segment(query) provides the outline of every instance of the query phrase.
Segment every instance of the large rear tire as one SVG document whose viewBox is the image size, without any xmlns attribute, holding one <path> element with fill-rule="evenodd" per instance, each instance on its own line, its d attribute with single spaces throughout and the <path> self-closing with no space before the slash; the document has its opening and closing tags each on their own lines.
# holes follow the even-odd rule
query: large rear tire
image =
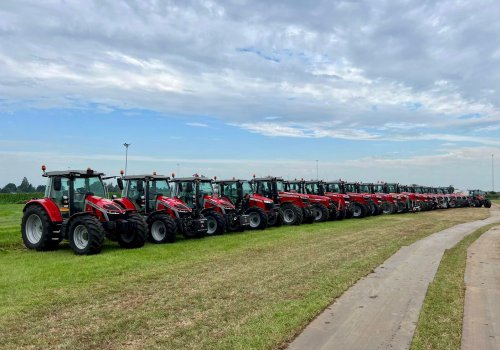
<svg viewBox="0 0 500 350">
<path fill-rule="evenodd" d="M 396 213 L 397 209 L 396 205 L 393 203 L 388 201 L 384 201 L 382 204 L 382 213 L 385 214 L 392 214 Z"/>
<path fill-rule="evenodd" d="M 328 220 L 329 218 L 329 213 L 328 209 L 324 204 L 320 203 L 316 203 L 312 205 L 312 208 L 314 217 L 314 221 L 319 222 L 324 222 Z"/>
<path fill-rule="evenodd" d="M 487 208 L 491 208 L 492 204 L 490 200 L 486 199 L 484 202 L 484 207 Z"/>
<path fill-rule="evenodd" d="M 68 238 L 71 249 L 78 255 L 88 255 L 97 254 L 101 252 L 105 236 L 105 231 L 100 221 L 94 215 L 80 215 L 70 221 Z"/>
<path fill-rule="evenodd" d="M 263 230 L 267 228 L 268 224 L 268 217 L 265 211 L 262 209 L 258 207 L 253 207 L 249 209 L 248 209 L 246 213 L 249 217 L 250 225 L 249 223 L 249 228 L 254 230 L 256 229 Z"/>
<path fill-rule="evenodd" d="M 353 212 L 352 217 L 355 218 L 362 218 L 366 216 L 367 215 L 366 208 L 363 204 L 359 203 L 355 202 L 357 203 L 353 203 Z"/>
<path fill-rule="evenodd" d="M 135 230 L 130 230 L 126 232 L 118 232 L 118 242 L 122 248 L 131 249 L 143 247 L 148 237 L 148 227 L 146 222 L 141 215 L 136 213 L 132 213 L 127 217 L 127 221 L 135 226 Z"/>
<path fill-rule="evenodd" d="M 302 209 L 295 205 L 291 203 L 284 203 L 281 207 L 282 213 L 283 211 L 284 224 L 287 225 L 300 225 L 303 221 L 304 220 L 303 216 Z"/>
<path fill-rule="evenodd" d="M 48 251 L 57 249 L 61 239 L 53 234 L 53 225 L 45 209 L 39 205 L 31 205 L 24 211 L 21 226 L 22 237 L 24 244 L 28 249 L 34 249 L 40 251 Z"/>
<path fill-rule="evenodd" d="M 276 211 L 277 212 L 270 216 L 268 216 L 268 224 L 269 226 L 278 227 L 282 226 L 284 222 L 283 212 L 282 212 L 281 208 L 276 210 Z"/>
<path fill-rule="evenodd" d="M 149 223 L 149 230 L 148 241 L 155 244 L 174 243 L 176 238 L 177 226 L 174 220 L 168 215 L 164 213 L 159 213 L 151 216 L 148 221 Z"/>
<path fill-rule="evenodd" d="M 205 218 L 206 216 L 208 229 L 206 235 L 209 236 L 218 235 L 223 234 L 226 230 L 226 224 L 223 215 L 218 212 L 212 210 L 204 213 Z"/>
</svg>

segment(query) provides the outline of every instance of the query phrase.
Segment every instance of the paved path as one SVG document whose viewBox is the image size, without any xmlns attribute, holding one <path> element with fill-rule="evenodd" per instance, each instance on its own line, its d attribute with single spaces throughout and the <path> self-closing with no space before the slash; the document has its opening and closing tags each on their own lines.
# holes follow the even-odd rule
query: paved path
<svg viewBox="0 0 500 350">
<path fill-rule="evenodd" d="M 496 349 L 500 349 L 500 227 L 495 227 L 483 235 L 470 246 L 467 253 L 467 262 L 465 276 L 466 291 L 465 299 L 463 329 L 462 340 L 462 349 L 467 350 L 474 350 L 479 349 L 483 350 Z"/>
<path fill-rule="evenodd" d="M 408 349 L 410 345 L 428 285 L 434 277 L 445 249 L 449 249 L 469 234 L 481 227 L 494 222 L 500 222 L 500 211 L 496 208 L 492 208 L 490 218 L 458 225 L 431 235 L 400 250 L 387 260 L 372 273 L 359 281 L 348 290 L 320 315 L 289 345 L 289 349 L 340 349 L 344 350 L 361 349 Z"/>
</svg>

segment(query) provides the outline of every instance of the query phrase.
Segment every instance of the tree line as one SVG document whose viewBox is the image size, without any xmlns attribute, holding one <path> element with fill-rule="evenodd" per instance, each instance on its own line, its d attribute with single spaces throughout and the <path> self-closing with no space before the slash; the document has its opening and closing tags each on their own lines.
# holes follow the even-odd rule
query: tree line
<svg viewBox="0 0 500 350">
<path fill-rule="evenodd" d="M 7 183 L 4 187 L 0 187 L 0 193 L 28 193 L 41 192 L 45 192 L 46 185 L 39 185 L 35 187 L 28 181 L 27 177 L 23 177 L 21 182 L 18 186 L 14 183 Z M 120 192 L 120 190 L 116 184 L 106 183 L 109 192 Z"/>
</svg>

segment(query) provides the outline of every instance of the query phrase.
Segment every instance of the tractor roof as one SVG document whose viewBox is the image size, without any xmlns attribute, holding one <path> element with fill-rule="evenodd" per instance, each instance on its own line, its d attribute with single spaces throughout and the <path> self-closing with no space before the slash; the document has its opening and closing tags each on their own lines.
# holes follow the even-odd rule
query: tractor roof
<svg viewBox="0 0 500 350">
<path fill-rule="evenodd" d="M 171 180 L 174 182 L 191 182 L 197 180 L 201 181 L 202 182 L 212 182 L 213 180 L 204 176 L 200 176 L 196 177 L 192 176 L 194 177 L 175 178 Z"/>
<path fill-rule="evenodd" d="M 243 179 L 236 179 L 232 178 L 234 179 L 228 179 L 216 180 L 213 182 L 218 183 L 227 183 L 244 182 L 249 182 L 249 180 Z"/>
<path fill-rule="evenodd" d="M 128 180 L 146 179 L 165 180 L 169 180 L 170 178 L 170 177 L 162 175 L 146 174 L 142 174 L 144 175 L 128 175 L 123 177 L 123 179 Z"/>
<path fill-rule="evenodd" d="M 72 170 L 56 171 L 52 171 L 44 173 L 43 176 L 48 177 L 53 177 L 57 176 L 66 177 L 91 177 L 104 175 L 104 173 L 94 171 L 90 169 L 86 170 Z"/>
<path fill-rule="evenodd" d="M 254 178 L 253 181 L 267 181 L 276 180 L 283 181 L 283 178 L 279 177 L 267 176 L 268 177 Z"/>
</svg>

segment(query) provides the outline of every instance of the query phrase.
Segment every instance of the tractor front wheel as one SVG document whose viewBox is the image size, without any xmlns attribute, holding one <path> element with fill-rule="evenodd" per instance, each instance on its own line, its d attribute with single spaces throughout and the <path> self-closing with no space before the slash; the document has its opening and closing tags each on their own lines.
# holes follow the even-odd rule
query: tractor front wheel
<svg viewBox="0 0 500 350">
<path fill-rule="evenodd" d="M 25 246 L 30 249 L 35 249 L 39 251 L 56 250 L 60 241 L 60 238 L 54 237 L 52 223 L 44 208 L 38 205 L 30 205 L 25 211 L 23 215 L 21 227 L 23 241 Z"/>
<path fill-rule="evenodd" d="M 246 213 L 248 216 L 249 214 L 250 229 L 258 229 L 262 230 L 268 227 L 268 217 L 264 210 L 260 208 L 256 207 L 251 207 L 253 208 L 248 209 Z"/>
<path fill-rule="evenodd" d="M 146 222 L 143 217 L 139 214 L 134 213 L 127 216 L 127 221 L 136 227 L 132 230 L 129 229 L 125 232 L 118 232 L 118 242 L 121 247 L 129 249 L 138 248 L 144 246 L 148 236 L 148 227 Z"/>
<path fill-rule="evenodd" d="M 220 234 L 223 234 L 226 230 L 226 224 L 223 215 L 215 211 L 209 211 L 205 213 L 204 214 L 205 218 L 206 216 L 208 229 L 206 234 L 209 236 Z"/>
<path fill-rule="evenodd" d="M 153 215 L 149 220 L 149 233 L 148 240 L 152 243 L 158 244 L 167 243 L 171 243 L 175 242 L 176 236 L 177 226 L 174 220 L 167 214 L 162 213 Z"/>
<path fill-rule="evenodd" d="M 486 199 L 484 202 L 484 207 L 487 208 L 491 208 L 492 204 L 490 200 Z"/>
<path fill-rule="evenodd" d="M 71 220 L 69 227 L 69 243 L 72 250 L 79 255 L 90 255 L 100 253 L 105 237 L 105 232 L 100 221 L 95 216 L 89 215 L 81 215 L 83 216 L 78 216 Z"/>
<path fill-rule="evenodd" d="M 397 209 L 395 204 L 391 202 L 385 201 L 382 204 L 382 210 L 383 214 L 392 214 L 396 213 Z"/>
<path fill-rule="evenodd" d="M 304 219 L 302 211 L 299 207 L 291 203 L 286 203 L 281 206 L 281 208 L 283 212 L 284 224 L 289 225 L 300 225 Z"/>
<path fill-rule="evenodd" d="M 329 216 L 328 208 L 323 204 L 321 203 L 316 203 L 312 205 L 312 209 L 314 217 L 314 221 L 319 222 L 324 222 L 328 220 Z"/>
<path fill-rule="evenodd" d="M 268 225 L 270 226 L 279 227 L 283 225 L 284 221 L 283 213 L 281 209 L 282 208 L 278 209 L 277 209 L 275 213 L 273 215 L 269 216 L 268 217 Z"/>
</svg>

